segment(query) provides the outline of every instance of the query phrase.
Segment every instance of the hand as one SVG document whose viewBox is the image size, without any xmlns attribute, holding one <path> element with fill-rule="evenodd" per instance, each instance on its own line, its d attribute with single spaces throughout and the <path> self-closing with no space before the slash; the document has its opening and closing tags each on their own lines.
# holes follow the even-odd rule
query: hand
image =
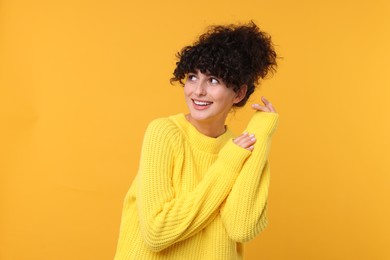
<svg viewBox="0 0 390 260">
<path fill-rule="evenodd" d="M 253 109 L 261 111 L 266 112 L 276 113 L 276 111 L 272 104 L 263 96 L 262 95 L 262 100 L 265 105 L 266 106 L 263 106 L 259 104 L 253 104 L 252 107 Z"/>
<path fill-rule="evenodd" d="M 246 132 L 234 139 L 233 140 L 234 143 L 239 146 L 250 151 L 252 151 L 254 148 L 253 144 L 254 145 L 256 141 L 254 134 L 250 134 Z"/>
</svg>

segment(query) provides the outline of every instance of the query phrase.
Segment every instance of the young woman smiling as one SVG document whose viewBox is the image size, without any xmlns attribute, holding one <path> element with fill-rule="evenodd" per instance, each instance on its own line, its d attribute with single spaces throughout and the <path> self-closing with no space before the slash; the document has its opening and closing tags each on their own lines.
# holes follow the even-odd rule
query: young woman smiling
<svg viewBox="0 0 390 260">
<path fill-rule="evenodd" d="M 171 82 L 178 82 L 184 86 L 184 93 L 189 112 L 154 120 L 149 124 L 144 137 L 138 173 L 127 194 L 124 203 L 121 228 L 115 259 L 243 259 L 243 243 L 252 239 L 267 226 L 267 204 L 270 173 L 268 158 L 272 136 L 277 127 L 279 116 L 271 103 L 262 96 L 262 104 L 253 104 L 254 114 L 243 134 L 235 136 L 225 124 L 227 116 L 233 107 L 241 107 L 245 105 L 256 86 L 269 72 L 274 72 L 276 65 L 276 55 L 270 37 L 252 23 L 241 25 L 213 26 L 192 45 L 184 47 L 178 55 L 178 60 Z"/>
</svg>

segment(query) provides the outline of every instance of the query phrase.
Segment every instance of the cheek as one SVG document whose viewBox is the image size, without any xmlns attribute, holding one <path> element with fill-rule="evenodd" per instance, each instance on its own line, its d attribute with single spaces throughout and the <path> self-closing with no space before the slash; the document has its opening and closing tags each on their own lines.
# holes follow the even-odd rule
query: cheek
<svg viewBox="0 0 390 260">
<path fill-rule="evenodd" d="M 234 99 L 235 95 L 234 91 L 230 91 L 225 89 L 219 89 L 218 92 L 216 92 L 214 93 L 214 97 L 218 98 L 218 99 L 228 103 L 232 102 Z"/>
<path fill-rule="evenodd" d="M 185 95 L 188 96 L 190 93 L 191 95 L 191 91 L 192 92 L 190 87 L 186 84 L 185 84 L 183 88 L 185 90 L 183 90 Z"/>
</svg>

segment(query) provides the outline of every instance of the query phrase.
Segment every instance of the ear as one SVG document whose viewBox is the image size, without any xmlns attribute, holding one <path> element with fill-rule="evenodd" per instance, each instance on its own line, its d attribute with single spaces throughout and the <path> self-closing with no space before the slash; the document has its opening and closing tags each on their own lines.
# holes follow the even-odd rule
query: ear
<svg viewBox="0 0 390 260">
<path fill-rule="evenodd" d="M 236 92 L 236 95 L 233 101 L 234 104 L 238 103 L 245 98 L 247 91 L 248 88 L 246 84 L 245 84 L 241 86 L 238 92 Z"/>
</svg>

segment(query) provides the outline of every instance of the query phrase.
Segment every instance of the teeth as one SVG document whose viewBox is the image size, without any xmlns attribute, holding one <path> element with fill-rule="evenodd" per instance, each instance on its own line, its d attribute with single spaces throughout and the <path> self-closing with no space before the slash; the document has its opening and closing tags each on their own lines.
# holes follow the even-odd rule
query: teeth
<svg viewBox="0 0 390 260">
<path fill-rule="evenodd" d="M 196 105 L 205 106 L 212 104 L 212 102 L 208 102 L 196 101 L 194 99 L 194 102 Z"/>
</svg>

